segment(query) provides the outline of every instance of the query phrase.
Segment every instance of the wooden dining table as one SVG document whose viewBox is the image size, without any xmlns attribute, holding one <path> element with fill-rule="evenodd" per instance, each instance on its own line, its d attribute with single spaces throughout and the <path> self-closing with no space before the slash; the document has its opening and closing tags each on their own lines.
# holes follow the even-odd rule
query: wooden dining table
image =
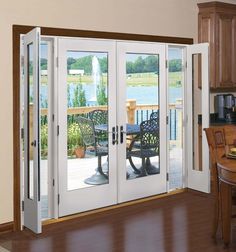
<svg viewBox="0 0 236 252">
<path fill-rule="evenodd" d="M 224 156 L 218 160 L 217 163 L 218 174 L 220 186 L 220 196 L 221 198 L 220 203 L 220 207 L 222 215 L 222 226 L 223 240 L 225 245 L 228 246 L 230 242 L 231 238 L 231 228 L 232 206 L 232 186 L 236 186 L 236 159 L 231 158 Z"/>
</svg>

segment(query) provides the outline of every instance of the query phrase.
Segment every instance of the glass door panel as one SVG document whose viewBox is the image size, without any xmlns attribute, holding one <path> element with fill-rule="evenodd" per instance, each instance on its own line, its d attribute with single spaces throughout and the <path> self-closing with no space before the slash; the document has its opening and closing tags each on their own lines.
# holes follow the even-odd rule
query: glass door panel
<svg viewBox="0 0 236 252">
<path fill-rule="evenodd" d="M 108 119 L 109 115 L 108 100 L 108 53 L 101 52 L 77 51 L 67 51 L 67 190 L 74 190 L 88 187 L 97 186 L 109 183 L 109 167 L 108 163 L 109 157 L 108 152 L 109 146 L 107 129 L 109 125 Z"/>
<path fill-rule="evenodd" d="M 186 144 L 188 147 L 188 154 L 187 159 L 188 175 L 187 180 L 189 188 L 208 193 L 210 192 L 210 181 L 209 158 L 209 151 L 206 136 L 203 129 L 209 127 L 209 86 L 208 63 L 208 46 L 207 42 L 202 44 L 196 44 L 187 47 L 187 84 L 186 101 L 188 105 L 186 110 L 187 114 L 187 131 Z M 199 86 L 203 87 L 199 90 Z"/>
<path fill-rule="evenodd" d="M 59 215 L 62 216 L 108 205 L 116 203 L 116 183 L 115 174 L 116 156 L 115 152 L 116 148 L 116 143 L 114 140 L 114 131 L 116 123 L 116 97 L 115 93 L 116 89 L 115 74 L 115 46 L 114 42 L 90 40 L 82 39 L 75 40 L 59 39 L 59 46 L 59 139 L 59 192 L 60 196 Z"/>
<path fill-rule="evenodd" d="M 40 28 L 35 28 L 24 36 L 24 226 L 36 233 L 41 233 L 41 208 L 40 185 L 40 137 L 39 118 L 40 114 L 39 109 L 40 105 L 39 94 L 40 89 L 39 85 L 40 75 L 39 77 L 40 41 Z"/>
<path fill-rule="evenodd" d="M 126 179 L 129 180 L 161 173 L 160 172 L 159 157 L 159 148 L 160 150 L 159 141 L 159 55 L 152 54 L 130 53 L 126 53 L 126 100 L 127 116 L 126 121 L 127 125 L 126 134 L 126 147 L 127 145 L 126 154 L 127 158 L 126 163 L 127 174 Z M 144 132 L 141 139 L 140 134 L 141 127 Z M 149 123 L 148 120 L 153 120 L 153 123 Z"/>
<path fill-rule="evenodd" d="M 118 68 L 118 95 L 119 99 L 118 114 L 118 119 L 120 127 L 120 143 L 118 146 L 118 155 L 120 159 L 118 166 L 119 181 L 118 188 L 118 201 L 121 202 L 165 192 L 166 188 L 166 113 L 165 61 L 165 46 L 148 43 L 133 43 L 117 42 Z"/>
<path fill-rule="evenodd" d="M 184 155 L 183 150 L 183 141 L 184 133 L 183 128 L 184 94 L 185 73 L 184 66 L 184 48 L 175 46 L 168 46 L 168 112 L 168 141 L 169 139 L 168 147 L 169 151 L 168 155 L 169 167 L 169 190 L 172 190 L 183 187 L 183 176 L 184 164 L 183 159 Z"/>
</svg>

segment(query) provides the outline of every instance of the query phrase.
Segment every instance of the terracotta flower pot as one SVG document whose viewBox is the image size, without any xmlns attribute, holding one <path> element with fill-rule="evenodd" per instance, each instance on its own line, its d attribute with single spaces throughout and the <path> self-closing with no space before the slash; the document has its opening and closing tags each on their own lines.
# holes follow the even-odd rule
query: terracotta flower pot
<svg viewBox="0 0 236 252">
<path fill-rule="evenodd" d="M 76 157 L 79 158 L 84 158 L 85 156 L 85 151 L 84 147 L 77 147 L 74 152 L 75 152 Z"/>
</svg>

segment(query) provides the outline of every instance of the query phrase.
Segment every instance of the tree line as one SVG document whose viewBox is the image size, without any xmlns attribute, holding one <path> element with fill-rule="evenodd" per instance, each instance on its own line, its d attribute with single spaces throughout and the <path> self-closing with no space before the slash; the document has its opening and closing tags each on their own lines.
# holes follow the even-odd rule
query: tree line
<svg viewBox="0 0 236 252">
<path fill-rule="evenodd" d="M 159 72 L 159 61 L 157 56 L 151 55 L 144 58 L 140 56 L 134 61 L 127 61 L 126 64 L 126 68 L 127 74 L 137 73 L 141 73 L 154 72 L 158 74 Z M 74 57 L 69 57 L 67 60 L 67 67 L 68 71 L 71 69 L 83 69 L 86 75 L 91 75 L 92 73 L 92 56 L 86 56 L 78 59 L 72 58 Z M 169 60 L 169 71 L 172 72 L 178 72 L 182 70 L 182 60 L 180 59 L 171 59 L 173 60 Z M 106 74 L 108 69 L 107 65 L 108 65 L 107 57 L 103 57 L 105 58 L 98 58 L 99 63 L 101 72 Z M 43 70 L 47 69 L 47 59 L 42 58 L 41 61 L 41 69 Z M 33 67 L 30 67 L 30 73 L 32 68 Z"/>
</svg>

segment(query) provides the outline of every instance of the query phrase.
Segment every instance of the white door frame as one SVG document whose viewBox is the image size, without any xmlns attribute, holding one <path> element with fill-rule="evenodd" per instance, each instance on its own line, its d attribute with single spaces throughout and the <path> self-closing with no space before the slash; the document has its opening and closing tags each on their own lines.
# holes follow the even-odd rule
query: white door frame
<svg viewBox="0 0 236 252">
<path fill-rule="evenodd" d="M 57 78 L 57 74 L 55 70 L 56 64 L 56 49 L 55 51 L 57 39 L 55 37 L 45 36 L 41 36 L 41 41 L 46 41 L 48 44 L 48 149 L 48 199 L 48 218 L 58 218 L 57 201 L 56 199 L 58 194 L 57 181 L 57 165 L 56 166 L 57 158 L 57 148 L 56 150 L 57 142 L 57 138 L 55 134 L 56 130 L 56 123 L 57 115 L 56 111 L 54 111 L 57 106 L 55 99 L 58 97 L 53 95 L 56 91 Z M 24 78 L 21 78 L 20 99 L 20 107 L 21 115 L 20 120 L 21 136 L 20 155 L 21 159 L 20 166 L 21 195 L 21 201 L 23 206 L 24 203 L 24 183 L 23 154 L 23 130 L 25 131 L 23 124 L 24 84 Z M 21 42 L 20 51 L 21 65 L 20 76 L 24 77 L 23 76 L 24 72 L 23 71 L 25 59 L 24 58 L 24 36 L 26 35 L 21 35 Z M 22 207 L 21 212 L 21 229 L 23 229 L 24 223 L 24 210 Z"/>
<path fill-rule="evenodd" d="M 117 93 L 119 100 L 119 106 L 117 107 L 118 125 L 126 129 L 126 111 L 124 114 L 124 108 L 126 108 L 126 53 L 138 53 L 159 55 L 159 91 L 157 90 L 159 96 L 158 101 L 160 108 L 159 112 L 160 122 L 165 122 L 159 124 L 160 130 L 160 147 L 161 145 L 159 156 L 160 174 L 157 174 L 134 179 L 126 179 L 126 142 L 120 143 L 118 145 L 118 151 L 119 163 L 117 164 L 118 170 L 118 203 L 122 202 L 150 196 L 167 192 L 166 157 L 167 153 L 166 138 L 167 140 L 166 132 L 167 128 L 166 121 L 166 72 L 165 49 L 165 45 L 159 43 L 137 42 L 117 42 L 117 64 L 118 70 L 117 72 L 118 76 Z"/>
<path fill-rule="evenodd" d="M 60 128 L 60 133 L 58 139 L 58 143 L 59 151 L 58 149 L 59 180 L 59 193 L 60 197 L 59 208 L 59 216 L 63 216 L 89 210 L 110 205 L 116 204 L 116 199 L 117 195 L 116 190 L 117 186 L 116 173 L 116 145 L 112 145 L 112 138 L 110 132 L 112 132 L 112 127 L 116 126 L 116 100 L 115 85 L 116 81 L 115 68 L 115 42 L 110 40 L 74 39 L 62 38 L 58 40 L 58 54 L 59 60 L 58 73 L 59 71 L 58 80 L 60 87 L 58 90 L 58 96 L 60 100 L 58 100 L 58 124 Z M 67 188 L 67 131 L 67 51 L 81 51 L 104 52 L 108 52 L 108 88 L 109 92 L 108 97 L 108 111 L 109 122 L 108 126 L 109 138 L 109 183 L 106 184 L 68 191 Z M 79 199 L 83 201 L 84 204 L 78 204 Z"/>
<path fill-rule="evenodd" d="M 50 217 L 55 218 L 59 217 L 58 197 L 59 191 L 59 177 L 58 173 L 57 162 L 58 150 L 54 150 L 54 158 L 52 162 L 54 165 L 53 174 L 51 174 L 52 183 L 54 184 L 52 194 L 53 194 L 52 205 L 52 211 Z M 202 191 L 209 192 L 209 188 L 207 189 L 198 188 L 197 185 L 202 180 L 202 176 L 208 176 L 208 170 L 203 172 L 200 180 L 199 172 L 197 172 L 197 176 L 199 179 L 196 179 L 196 172 L 186 171 L 186 177 L 183 172 L 183 187 L 197 188 Z M 190 110 L 190 104 L 192 104 L 190 101 L 191 97 L 190 92 L 189 85 L 186 85 L 185 97 L 184 98 L 186 102 L 188 108 L 186 114 L 185 112 L 183 127 L 186 127 L 187 132 L 184 136 L 184 138 L 187 133 L 190 137 L 191 129 L 192 131 L 191 120 L 192 113 Z M 56 136 L 57 129 L 57 125 L 59 125 L 60 119 L 59 121 L 57 108 L 58 100 L 57 102 L 58 95 L 54 95 L 53 108 L 54 123 L 52 127 L 55 134 L 53 140 L 54 146 L 58 146 L 60 142 Z M 50 39 L 54 40 L 53 45 L 54 43 L 53 56 L 53 68 L 56 69 L 58 66 L 58 59 L 57 52 L 58 54 L 57 44 L 58 38 L 50 37 Z M 58 93 L 58 75 L 57 71 L 54 71 L 54 74 L 52 82 L 54 81 L 54 85 L 53 89 L 56 94 Z M 186 165 L 186 169 L 194 164 L 190 150 L 190 154 L 186 155 L 186 161 L 182 165 Z M 205 106 L 209 95 L 209 90 L 206 85 L 203 85 L 204 94 L 205 94 L 202 100 L 203 104 L 202 106 Z M 203 151 L 203 162 L 207 165 L 207 161 L 209 163 L 208 151 Z M 189 48 L 197 45 L 190 46 L 186 45 L 180 45 L 188 49 L 188 62 L 190 59 L 190 53 L 199 53 L 199 51 L 189 51 Z M 203 116 L 203 121 L 202 128 L 209 126 L 209 118 Z M 185 146 L 188 146 L 188 151 L 192 146 L 189 137 L 186 137 L 184 142 Z M 203 72 L 205 83 L 208 76 L 208 68 L 203 67 Z M 189 76 L 192 70 L 189 64 L 188 66 L 186 76 Z M 206 140 L 203 133 L 203 150 L 205 149 L 206 144 Z M 202 59 L 202 65 L 206 60 L 208 65 L 208 58 L 204 57 Z M 122 41 L 122 43 L 127 43 L 134 44 L 140 42 L 130 42 Z M 83 40 L 87 41 L 91 40 L 95 41 L 97 39 L 88 39 L 84 38 Z M 153 44 L 160 45 L 160 43 L 147 43 L 148 44 Z M 204 55 L 209 52 L 204 49 Z M 204 43 L 205 47 L 208 47 L 208 44 Z M 189 84 L 190 79 L 188 77 L 187 82 Z M 123 201 L 119 197 L 119 202 Z M 168 150 L 166 145 L 165 152 Z M 98 41 L 102 41 L 102 39 L 98 39 Z M 68 41 L 72 38 L 67 38 Z M 106 41 L 112 41 L 110 40 L 103 40 Z M 164 146 L 163 148 L 162 148 L 164 153 Z M 194 184 L 194 186 L 190 185 Z M 22 220 L 22 224 L 24 223 Z"/>
<path fill-rule="evenodd" d="M 39 124 L 40 112 L 40 101 L 39 97 L 40 91 L 40 45 L 40 28 L 36 27 L 24 36 L 24 54 L 25 58 L 24 63 L 24 130 L 24 226 L 36 233 L 42 233 L 41 215 L 40 182 L 40 128 Z M 29 71 L 29 46 L 32 46 L 32 54 L 33 72 L 32 76 L 33 90 L 33 128 L 32 126 L 33 133 L 32 135 L 33 139 L 30 139 L 29 124 L 29 112 L 30 114 L 29 105 L 30 101 L 29 100 L 30 93 L 29 88 L 29 83 L 30 79 L 28 69 Z M 30 144 L 33 148 L 33 164 L 31 172 L 30 171 Z M 32 195 L 30 192 L 32 189 Z M 30 179 L 31 175 L 33 177 Z"/>
<path fill-rule="evenodd" d="M 187 75 L 186 67 L 187 55 L 187 45 L 185 44 L 166 44 L 166 59 L 169 63 L 169 51 L 168 51 L 170 47 L 174 48 L 178 48 L 182 49 L 182 78 L 183 82 L 182 91 L 183 89 L 182 96 L 182 111 L 183 115 L 182 122 L 182 142 L 183 146 L 182 159 L 182 187 L 180 188 L 186 188 L 186 173 L 187 175 L 186 167 L 187 167 L 186 163 L 187 149 L 185 144 L 186 134 L 185 113 L 186 115 L 186 97 Z M 170 153 L 169 149 L 170 135 L 170 124 L 169 103 L 169 64 L 166 69 L 166 78 L 167 92 L 166 90 L 167 96 L 167 114 L 168 118 L 167 131 L 167 173 L 170 174 Z M 167 191 L 170 192 L 177 189 L 170 189 L 169 183 L 169 179 L 167 182 Z"/>
<path fill-rule="evenodd" d="M 204 129 L 209 127 L 209 117 L 210 113 L 209 104 L 209 70 L 208 66 L 209 58 L 208 52 L 209 44 L 207 43 L 200 44 L 196 44 L 187 46 L 187 91 L 186 101 L 188 105 L 187 108 L 187 137 L 186 146 L 188 146 L 188 150 L 187 165 L 188 169 L 187 178 L 187 187 L 196 190 L 208 193 L 210 192 L 210 180 L 209 157 L 209 152 L 208 145 Z M 201 72 L 202 88 L 201 92 L 202 124 L 202 170 L 194 169 L 193 150 L 193 139 L 194 135 L 193 128 L 193 90 L 193 61 L 192 59 L 193 55 L 201 55 Z"/>
</svg>

